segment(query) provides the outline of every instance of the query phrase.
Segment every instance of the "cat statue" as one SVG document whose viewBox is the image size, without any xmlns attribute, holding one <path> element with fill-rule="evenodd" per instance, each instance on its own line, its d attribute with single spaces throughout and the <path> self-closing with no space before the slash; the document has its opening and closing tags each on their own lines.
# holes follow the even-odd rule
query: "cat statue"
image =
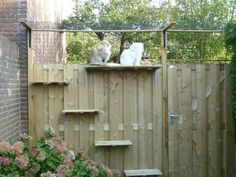
<svg viewBox="0 0 236 177">
<path fill-rule="evenodd" d="M 144 44 L 142 43 L 134 43 L 128 48 L 130 49 L 125 49 L 122 53 L 120 57 L 120 64 L 123 65 L 135 65 L 135 66 L 140 64 L 140 63 L 144 49 Z"/>
<path fill-rule="evenodd" d="M 106 65 L 106 64 L 110 57 L 111 53 L 111 47 L 110 43 L 106 40 L 102 40 L 96 47 L 91 50 L 93 51 L 91 51 L 87 61 L 88 64 L 101 65 Z"/>
</svg>

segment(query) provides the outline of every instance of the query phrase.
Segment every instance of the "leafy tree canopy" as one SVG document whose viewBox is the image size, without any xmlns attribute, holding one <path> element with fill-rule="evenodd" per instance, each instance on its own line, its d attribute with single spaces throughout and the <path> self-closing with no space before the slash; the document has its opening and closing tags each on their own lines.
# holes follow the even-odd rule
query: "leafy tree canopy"
<svg viewBox="0 0 236 177">
<path fill-rule="evenodd" d="M 151 0 L 111 0 L 105 3 L 99 0 L 88 0 L 84 1 L 76 0 L 73 15 L 63 22 L 62 27 L 69 29 L 148 29 L 146 28 L 158 29 L 162 27 L 170 21 L 177 21 L 175 29 L 222 29 L 227 22 L 235 19 L 235 0 L 216 0 L 212 1 L 206 0 L 195 0 L 191 1 L 181 0 L 176 0 L 174 4 L 167 1 L 158 1 L 158 4 Z M 119 56 L 124 49 L 131 43 L 136 41 L 143 42 L 145 47 L 145 51 L 148 57 L 156 62 L 160 61 L 160 34 L 154 33 L 113 33 L 105 34 L 101 32 L 91 33 L 85 35 L 79 34 L 70 34 L 68 38 L 68 45 L 67 50 L 68 56 L 68 60 L 74 62 L 78 61 L 81 62 L 85 61 L 89 53 L 89 49 L 106 36 L 108 37 L 113 46 L 112 57 L 115 61 L 118 61 Z M 197 59 L 203 62 L 210 61 L 215 61 L 225 59 L 224 38 L 222 34 L 211 33 L 207 34 L 185 33 L 175 33 L 171 32 L 168 36 L 169 51 L 168 58 L 173 59 L 184 59 L 180 62 L 187 60 L 192 63 Z"/>
</svg>

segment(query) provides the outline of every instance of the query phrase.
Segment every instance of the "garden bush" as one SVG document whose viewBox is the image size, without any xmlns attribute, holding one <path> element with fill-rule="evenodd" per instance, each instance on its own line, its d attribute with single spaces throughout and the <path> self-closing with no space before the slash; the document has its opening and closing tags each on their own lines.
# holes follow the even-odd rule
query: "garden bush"
<svg viewBox="0 0 236 177">
<path fill-rule="evenodd" d="M 52 133 L 48 133 L 30 147 L 28 141 L 30 137 L 26 135 L 21 136 L 20 140 L 11 145 L 11 144 L 4 142 L 0 142 L 0 177 L 111 177 L 120 176 L 118 172 L 111 171 L 109 168 L 101 164 L 99 164 L 87 158 L 81 150 L 76 154 L 71 150 L 66 142 L 61 139 L 58 135 Z"/>
<path fill-rule="evenodd" d="M 226 26 L 225 31 L 225 43 L 226 47 L 230 54 L 230 56 L 232 59 L 230 66 L 229 73 L 229 80 L 230 90 L 232 98 L 232 112 L 234 129 L 234 133 L 235 143 L 236 141 L 236 21 L 233 21 Z"/>
</svg>

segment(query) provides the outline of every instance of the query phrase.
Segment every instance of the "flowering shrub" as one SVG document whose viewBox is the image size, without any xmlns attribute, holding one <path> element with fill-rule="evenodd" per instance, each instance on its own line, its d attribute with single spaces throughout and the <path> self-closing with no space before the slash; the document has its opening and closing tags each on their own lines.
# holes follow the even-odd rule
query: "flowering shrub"
<svg viewBox="0 0 236 177">
<path fill-rule="evenodd" d="M 29 137 L 25 135 L 21 136 L 21 141 L 18 141 L 12 145 L 8 143 L 2 142 L 0 144 L 0 177 L 78 177 L 113 177 L 120 176 L 119 173 L 111 171 L 108 167 L 97 163 L 89 159 L 85 156 L 83 152 L 79 152 L 76 154 L 69 148 L 67 143 L 58 136 L 54 134 L 48 134 L 42 138 L 31 147 L 27 144 Z"/>
</svg>

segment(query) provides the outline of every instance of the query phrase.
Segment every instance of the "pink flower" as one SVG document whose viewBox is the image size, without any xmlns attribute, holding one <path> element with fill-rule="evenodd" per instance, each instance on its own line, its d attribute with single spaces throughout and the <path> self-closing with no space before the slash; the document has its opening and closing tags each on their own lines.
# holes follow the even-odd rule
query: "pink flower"
<svg viewBox="0 0 236 177">
<path fill-rule="evenodd" d="M 9 144 L 5 142 L 1 142 L 0 145 L 0 151 L 4 152 L 7 151 L 9 152 L 11 147 L 10 144 Z"/>
<path fill-rule="evenodd" d="M 38 161 L 42 161 L 45 160 L 46 157 L 44 152 L 43 151 L 39 151 L 37 158 Z"/>
<path fill-rule="evenodd" d="M 14 154 L 15 155 L 16 155 L 20 154 L 15 147 L 10 147 L 10 152 Z"/>
<path fill-rule="evenodd" d="M 71 150 L 69 150 L 67 156 L 69 159 L 74 160 L 75 158 L 75 153 Z"/>
<path fill-rule="evenodd" d="M 107 176 L 110 177 L 114 176 L 112 172 L 109 168 L 109 167 L 106 166 L 102 164 L 100 164 L 100 166 L 104 171 Z"/>
<path fill-rule="evenodd" d="M 10 163 L 9 158 L 5 156 L 0 156 L 0 164 L 7 165 L 11 164 Z"/>
<path fill-rule="evenodd" d="M 43 173 L 39 176 L 41 177 L 56 177 L 56 175 L 49 171 L 45 173 Z"/>
<path fill-rule="evenodd" d="M 91 165 L 86 166 L 86 170 L 92 173 L 92 174 L 96 174 L 94 175 L 97 176 L 99 175 L 99 170 L 95 167 L 97 166 L 94 166 L 90 164 Z"/>
<path fill-rule="evenodd" d="M 38 155 L 38 152 L 35 146 L 34 145 L 31 149 L 31 154 L 34 158 L 35 157 Z"/>
<path fill-rule="evenodd" d="M 65 177 L 65 175 L 58 173 L 60 174 L 56 174 L 56 177 Z"/>
<path fill-rule="evenodd" d="M 27 167 L 28 163 L 28 159 L 27 159 L 22 155 L 20 155 L 16 157 L 15 160 L 15 164 L 21 169 L 25 170 Z"/>
<path fill-rule="evenodd" d="M 45 140 L 45 143 L 49 145 L 51 149 L 52 148 L 55 146 L 55 145 L 53 141 L 51 140 Z"/>
<path fill-rule="evenodd" d="M 62 165 L 62 164 L 58 166 L 56 172 L 57 170 L 58 175 L 61 175 L 60 176 L 61 177 L 65 177 L 67 172 L 69 169 L 69 167 L 65 165 Z M 60 177 L 58 176 L 56 176 L 58 177 Z"/>
<path fill-rule="evenodd" d="M 66 157 L 64 157 L 64 165 L 65 165 L 69 167 L 73 165 L 73 163 L 70 158 Z"/>
<path fill-rule="evenodd" d="M 17 141 L 11 148 L 11 152 L 16 155 L 17 154 L 21 154 L 23 151 L 25 146 L 23 142 L 19 141 Z"/>
</svg>

